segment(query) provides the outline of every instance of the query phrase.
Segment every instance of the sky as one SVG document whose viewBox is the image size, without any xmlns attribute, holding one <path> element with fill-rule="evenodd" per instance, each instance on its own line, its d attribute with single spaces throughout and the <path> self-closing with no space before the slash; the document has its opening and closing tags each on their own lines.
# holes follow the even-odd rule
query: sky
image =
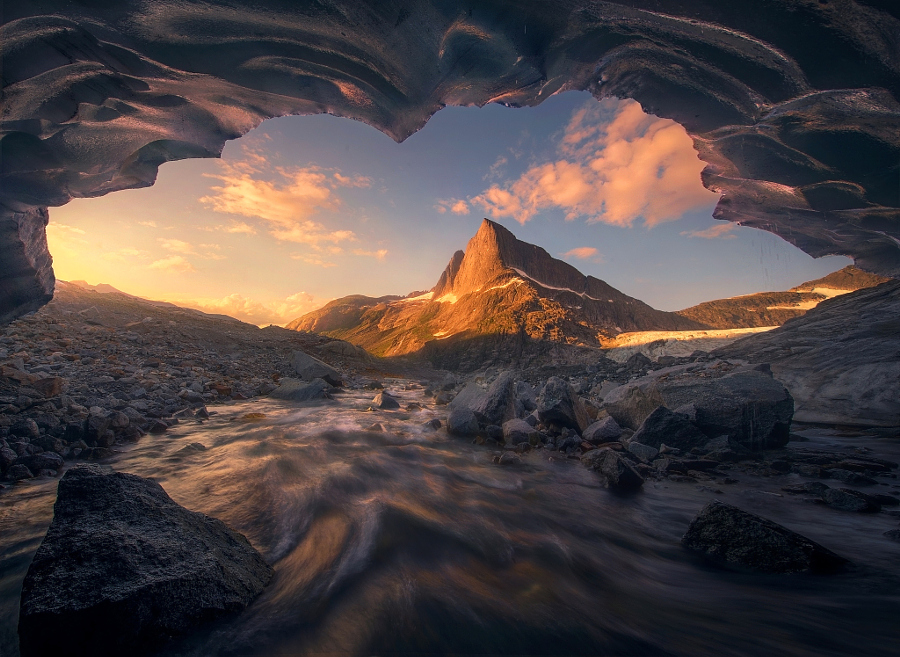
<svg viewBox="0 0 900 657">
<path fill-rule="evenodd" d="M 703 301 L 767 290 L 783 290 L 852 264 L 848 258 L 834 256 L 816 260 L 772 234 L 711 218 L 718 197 L 699 183 L 703 165 L 681 125 L 643 113 L 636 101 L 595 100 L 587 93 L 567 91 L 534 108 L 448 107 L 438 112 L 423 129 L 400 144 L 363 123 L 327 115 L 270 119 L 240 139 L 226 143 L 222 158 L 164 163 L 154 187 L 117 192 L 97 199 L 78 199 L 50 211 L 48 239 L 58 279 L 110 284 L 130 294 L 229 315 L 258 325 L 281 324 L 348 294 L 401 295 L 432 288 L 455 250 L 463 249 L 485 216 L 501 223 L 522 240 L 539 245 L 558 258 L 661 310 L 679 310 Z"/>
</svg>

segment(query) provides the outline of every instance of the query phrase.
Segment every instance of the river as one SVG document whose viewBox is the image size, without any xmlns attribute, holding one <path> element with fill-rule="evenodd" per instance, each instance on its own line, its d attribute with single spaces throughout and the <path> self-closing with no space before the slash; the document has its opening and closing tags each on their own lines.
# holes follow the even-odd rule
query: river
<svg viewBox="0 0 900 657">
<path fill-rule="evenodd" d="M 275 567 L 274 580 L 245 613 L 208 628 L 170 648 L 172 655 L 386 655 L 390 654 L 623 655 L 897 655 L 900 636 L 900 545 L 881 535 L 899 525 L 896 515 L 853 515 L 778 493 L 781 486 L 799 481 L 796 475 L 763 478 L 743 477 L 729 486 L 648 481 L 641 493 L 625 497 L 612 494 L 581 464 L 541 450 L 524 455 L 521 466 L 495 466 L 490 449 L 423 428 L 425 420 L 444 417 L 447 409 L 429 407 L 418 411 L 367 411 L 372 392 L 347 391 L 337 403 L 306 409 L 264 399 L 213 408 L 219 412 L 206 424 L 181 424 L 162 436 L 147 436 L 112 459 L 113 469 L 156 479 L 177 503 L 222 519 L 247 537 Z M 712 568 L 682 548 L 680 539 L 694 515 L 715 497 L 793 528 L 855 563 L 838 576 L 763 575 Z M 52 516 L 56 479 L 23 482 L 0 492 L 0 656 L 17 656 L 16 622 L 22 579 Z M 848 451 L 865 445 L 884 458 L 900 456 L 897 439 L 805 431 L 815 447 Z M 404 404 L 424 401 L 421 389 L 396 380 L 391 387 Z M 192 441 L 204 444 L 206 451 L 179 452 Z M 238 419 L 251 411 L 266 416 L 256 420 Z M 367 430 L 378 421 L 385 431 Z"/>
</svg>

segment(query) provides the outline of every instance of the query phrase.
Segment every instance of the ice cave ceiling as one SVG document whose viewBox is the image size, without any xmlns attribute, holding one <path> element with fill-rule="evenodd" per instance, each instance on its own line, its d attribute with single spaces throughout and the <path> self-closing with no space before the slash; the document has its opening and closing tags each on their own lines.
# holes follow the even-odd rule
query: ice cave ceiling
<svg viewBox="0 0 900 657">
<path fill-rule="evenodd" d="M 703 175 L 705 186 L 722 194 L 716 217 L 772 231 L 812 255 L 845 254 L 870 271 L 900 278 L 900 4 L 893 0 L 634 0 L 630 2 L 454 0 L 205 1 L 185 0 L 6 0 L 0 37 L 3 85 L 0 154 L 0 323 L 41 306 L 51 297 L 54 279 L 44 231 L 50 205 L 153 183 L 159 164 L 174 159 L 217 156 L 225 143 L 273 116 L 327 112 L 364 121 L 400 141 L 421 127 L 442 106 L 500 102 L 511 106 L 534 105 L 560 90 L 576 89 L 638 100 L 647 111 L 683 123 L 708 166 Z"/>
</svg>

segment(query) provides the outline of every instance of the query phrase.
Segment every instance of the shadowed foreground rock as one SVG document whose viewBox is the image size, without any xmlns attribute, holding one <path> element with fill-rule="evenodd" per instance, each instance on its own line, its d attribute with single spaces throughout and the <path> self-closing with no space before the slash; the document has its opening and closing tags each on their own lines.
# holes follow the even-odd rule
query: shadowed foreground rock
<svg viewBox="0 0 900 657">
<path fill-rule="evenodd" d="M 19 621 L 20 650 L 23 657 L 52 654 L 83 655 L 144 654 L 203 623 L 245 608 L 270 580 L 273 570 L 247 540 L 218 520 L 176 505 L 158 483 L 129 474 L 105 472 L 97 465 L 74 467 L 60 480 L 54 518 L 24 580 Z"/>
<path fill-rule="evenodd" d="M 814 542 L 769 520 L 716 500 L 707 505 L 692 522 L 681 541 L 685 546 L 717 561 L 769 573 L 832 572 L 849 562 Z"/>
</svg>

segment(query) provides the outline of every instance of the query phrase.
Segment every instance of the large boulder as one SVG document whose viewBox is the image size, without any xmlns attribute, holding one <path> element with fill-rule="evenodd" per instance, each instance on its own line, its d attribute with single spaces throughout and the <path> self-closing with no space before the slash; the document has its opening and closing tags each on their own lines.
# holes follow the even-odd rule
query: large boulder
<svg viewBox="0 0 900 657">
<path fill-rule="evenodd" d="M 529 423 L 522 419 L 512 419 L 503 423 L 502 428 L 504 442 L 508 445 L 516 445 L 523 442 L 530 442 L 537 441 L 540 435 Z"/>
<path fill-rule="evenodd" d="M 386 391 L 381 391 L 372 399 L 372 405 L 376 408 L 383 410 L 392 410 L 401 408 L 398 400 Z"/>
<path fill-rule="evenodd" d="M 550 377 L 543 388 L 537 403 L 537 411 L 540 421 L 547 425 L 555 425 L 561 428 L 569 428 L 581 434 L 591 423 L 586 407 L 571 385 L 559 377 Z"/>
<path fill-rule="evenodd" d="M 308 383 L 297 379 L 289 378 L 285 377 L 280 380 L 280 385 L 270 393 L 269 397 L 276 399 L 295 402 L 307 402 L 329 399 L 327 392 L 331 387 L 327 382 L 322 379 L 314 379 Z"/>
<path fill-rule="evenodd" d="M 465 406 L 452 408 L 447 420 L 447 430 L 449 434 L 462 437 L 469 437 L 477 435 L 479 430 L 478 420 L 471 409 Z"/>
<path fill-rule="evenodd" d="M 717 561 L 768 573 L 825 572 L 834 571 L 848 561 L 807 538 L 769 520 L 716 500 L 707 505 L 691 523 L 682 541 L 685 546 Z"/>
<path fill-rule="evenodd" d="M 659 449 L 662 444 L 684 450 L 704 445 L 710 440 L 703 432 L 683 415 L 674 412 L 664 406 L 660 406 L 647 416 L 638 429 L 631 438 L 632 441 Z"/>
<path fill-rule="evenodd" d="M 587 427 L 583 433 L 583 439 L 590 443 L 600 443 L 618 440 L 622 433 L 622 429 L 613 417 L 608 416 L 591 424 Z"/>
<path fill-rule="evenodd" d="M 107 655 L 142 654 L 155 650 L 169 639 L 210 620 L 244 609 L 269 581 L 274 571 L 244 537 L 218 520 L 184 508 L 173 502 L 158 483 L 129 474 L 108 472 L 95 465 L 83 465 L 70 469 L 59 482 L 53 521 L 26 574 L 22 590 L 19 625 L 20 650 L 23 657 L 50 655 Z"/>
<path fill-rule="evenodd" d="M 342 386 L 342 376 L 338 371 L 325 363 L 301 351 L 294 351 L 292 357 L 292 367 L 295 373 L 304 381 L 311 381 L 315 379 L 322 379 L 332 386 Z"/>
<path fill-rule="evenodd" d="M 611 449 L 590 450 L 581 457 L 581 461 L 587 468 L 598 472 L 607 488 L 621 492 L 634 492 L 642 487 L 644 480 L 638 472 L 623 458 L 615 451 Z"/>
<path fill-rule="evenodd" d="M 517 417 L 523 406 L 517 400 L 515 382 L 511 372 L 502 372 L 485 391 L 478 384 L 473 382 L 466 385 L 450 403 L 451 409 L 466 407 L 472 411 L 479 422 L 484 425 L 501 425 L 506 421 Z"/>
<path fill-rule="evenodd" d="M 694 424 L 710 438 L 727 435 L 737 444 L 755 450 L 779 447 L 787 443 L 793 411 L 793 399 L 784 386 L 773 377 L 766 366 L 741 367 L 720 361 L 715 363 L 678 366 L 657 371 L 613 390 L 604 400 L 604 409 L 622 426 L 638 429 L 647 417 L 661 405 L 673 409 L 693 405 Z"/>
</svg>

